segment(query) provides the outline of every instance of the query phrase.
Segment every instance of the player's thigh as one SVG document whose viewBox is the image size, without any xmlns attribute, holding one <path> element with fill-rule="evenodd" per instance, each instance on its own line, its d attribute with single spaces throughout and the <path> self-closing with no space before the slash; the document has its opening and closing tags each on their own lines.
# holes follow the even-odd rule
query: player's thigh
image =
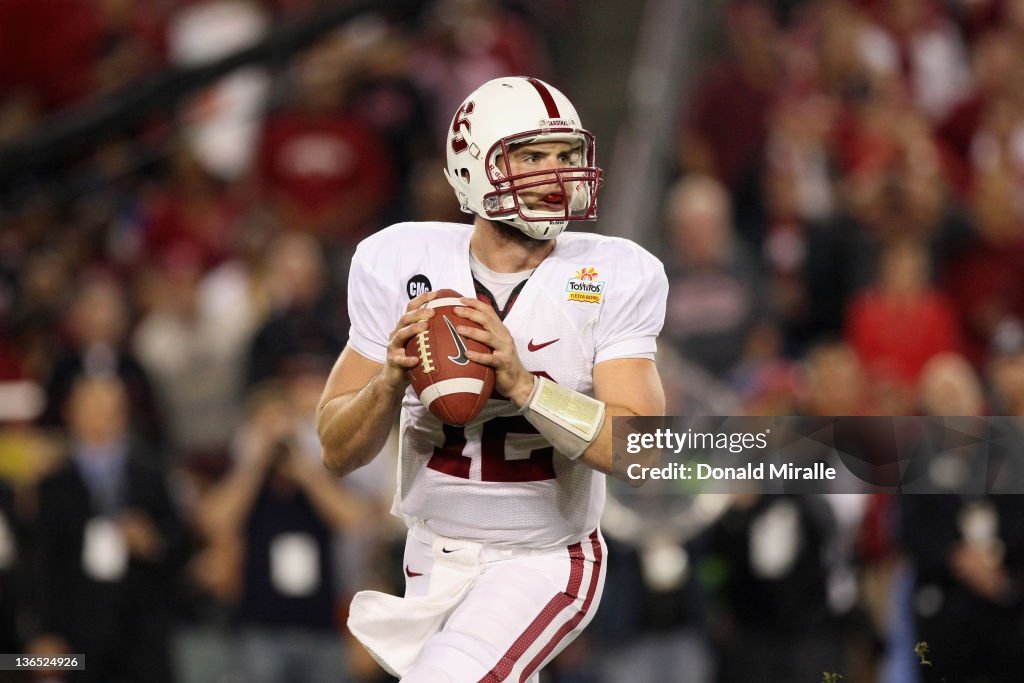
<svg viewBox="0 0 1024 683">
<path fill-rule="evenodd" d="M 580 547 L 560 553 L 492 562 L 477 580 L 472 590 L 451 616 L 440 633 L 429 640 L 412 673 L 423 671 L 423 680 L 445 680 L 453 682 L 519 680 L 522 675 L 531 676 L 573 640 L 591 620 L 599 602 L 604 580 L 603 546 L 597 540 L 584 551 Z M 436 678 L 438 670 L 446 671 L 450 678 Z"/>
</svg>

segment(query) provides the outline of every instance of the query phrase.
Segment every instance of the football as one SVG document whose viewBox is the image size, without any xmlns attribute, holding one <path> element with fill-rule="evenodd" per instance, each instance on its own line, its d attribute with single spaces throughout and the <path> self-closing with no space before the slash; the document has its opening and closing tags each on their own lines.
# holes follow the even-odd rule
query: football
<svg viewBox="0 0 1024 683">
<path fill-rule="evenodd" d="M 492 392 L 495 377 L 493 368 L 470 361 L 466 354 L 467 349 L 487 353 L 491 350 L 482 343 L 461 336 L 456 329 L 459 325 L 480 328 L 478 324 L 453 313 L 462 295 L 450 288 L 438 291 L 438 297 L 425 305 L 435 310 L 435 314 L 428 322 L 428 328 L 407 341 L 406 355 L 419 357 L 420 363 L 409 371 L 412 387 L 427 409 L 446 424 L 457 426 L 466 425 L 479 414 Z"/>
</svg>

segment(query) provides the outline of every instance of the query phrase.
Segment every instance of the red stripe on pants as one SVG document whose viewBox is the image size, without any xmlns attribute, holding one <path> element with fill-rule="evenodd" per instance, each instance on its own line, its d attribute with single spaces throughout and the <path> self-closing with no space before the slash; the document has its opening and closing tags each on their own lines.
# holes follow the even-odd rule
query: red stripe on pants
<svg viewBox="0 0 1024 683">
<path fill-rule="evenodd" d="M 581 544 L 577 543 L 568 547 L 571 563 L 570 575 L 565 591 L 553 597 L 528 627 L 520 635 L 491 671 L 482 678 L 479 683 L 499 683 L 507 678 L 518 661 L 539 638 L 559 613 L 571 606 L 576 599 L 582 583 L 585 560 Z M 568 623 L 573 625 L 566 631 L 564 625 L 555 636 L 545 647 L 541 654 L 529 663 L 521 680 L 525 680 L 536 666 L 550 653 L 560 640 L 579 623 L 586 614 L 596 592 L 597 574 L 600 570 L 601 552 L 596 530 L 589 536 L 595 552 L 594 574 L 582 609 Z"/>
<path fill-rule="evenodd" d="M 578 625 L 587 614 L 595 596 L 602 559 L 602 552 L 596 529 L 590 537 L 595 559 L 594 564 L 594 573 L 585 600 L 578 613 L 559 629 L 549 642 L 526 667 L 519 680 L 522 683 L 538 668 L 560 641 Z"/>
</svg>

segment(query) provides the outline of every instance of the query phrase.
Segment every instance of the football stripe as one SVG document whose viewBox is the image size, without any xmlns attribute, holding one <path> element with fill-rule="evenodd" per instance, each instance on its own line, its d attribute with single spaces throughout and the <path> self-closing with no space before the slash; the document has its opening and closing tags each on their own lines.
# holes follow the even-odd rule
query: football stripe
<svg viewBox="0 0 1024 683">
<path fill-rule="evenodd" d="M 441 396 L 458 393 L 481 394 L 484 384 L 483 379 L 467 378 L 452 378 L 432 384 L 424 389 L 420 394 L 420 398 L 424 406 L 428 409 L 433 401 Z"/>
<path fill-rule="evenodd" d="M 444 298 L 439 298 L 429 302 L 425 306 L 430 309 L 433 309 L 445 306 L 463 306 L 459 298 L 451 297 L 446 297 Z"/>
</svg>

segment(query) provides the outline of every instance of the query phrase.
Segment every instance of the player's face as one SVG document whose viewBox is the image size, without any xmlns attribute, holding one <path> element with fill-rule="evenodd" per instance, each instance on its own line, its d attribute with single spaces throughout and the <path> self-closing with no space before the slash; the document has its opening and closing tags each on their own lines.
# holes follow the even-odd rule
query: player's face
<svg viewBox="0 0 1024 683">
<path fill-rule="evenodd" d="M 515 147 L 509 152 L 508 171 L 513 176 L 528 173 L 534 173 L 570 167 L 579 167 L 583 161 L 581 147 L 567 142 L 545 142 L 522 145 Z M 549 176 L 541 175 L 525 180 L 522 184 L 532 185 L 518 193 L 520 201 L 532 210 L 562 213 L 567 199 L 556 175 L 552 172 Z"/>
</svg>

